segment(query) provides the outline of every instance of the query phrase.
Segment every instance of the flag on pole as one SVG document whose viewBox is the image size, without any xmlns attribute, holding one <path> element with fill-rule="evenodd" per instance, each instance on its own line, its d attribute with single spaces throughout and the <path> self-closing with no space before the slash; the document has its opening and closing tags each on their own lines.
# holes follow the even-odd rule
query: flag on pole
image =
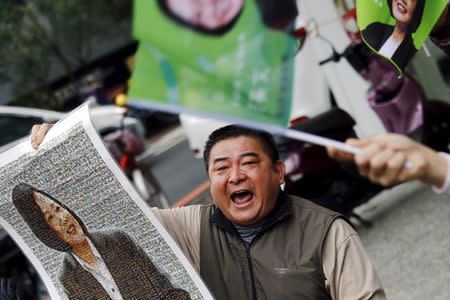
<svg viewBox="0 0 450 300">
<path fill-rule="evenodd" d="M 191 111 L 201 111 L 204 115 L 215 114 L 286 126 L 290 115 L 294 61 L 297 45 L 295 39 L 281 30 L 292 25 L 297 13 L 295 1 L 286 1 L 292 6 L 288 11 L 284 2 L 253 0 L 246 1 L 241 0 L 218 1 L 208 6 L 201 6 L 192 1 L 155 0 L 136 0 L 134 8 L 134 35 L 139 41 L 139 46 L 134 67 L 129 95 L 130 103 L 152 108 L 175 112 Z M 222 3 L 220 7 L 212 7 L 218 3 Z M 276 11 L 280 11 L 280 17 L 276 16 Z"/>
</svg>

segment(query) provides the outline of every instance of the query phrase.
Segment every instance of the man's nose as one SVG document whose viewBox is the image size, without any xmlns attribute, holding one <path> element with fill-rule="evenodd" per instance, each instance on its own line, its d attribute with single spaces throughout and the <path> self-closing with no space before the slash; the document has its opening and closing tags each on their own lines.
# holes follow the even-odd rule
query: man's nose
<svg viewBox="0 0 450 300">
<path fill-rule="evenodd" d="M 239 167 L 236 167 L 232 168 L 230 173 L 229 182 L 233 184 L 237 184 L 245 180 L 246 178 L 245 174 Z"/>
</svg>

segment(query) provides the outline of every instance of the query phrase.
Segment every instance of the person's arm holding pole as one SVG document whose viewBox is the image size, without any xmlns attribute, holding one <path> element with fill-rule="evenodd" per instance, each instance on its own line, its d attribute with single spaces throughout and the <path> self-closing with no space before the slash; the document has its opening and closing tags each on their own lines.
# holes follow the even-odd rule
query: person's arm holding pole
<svg viewBox="0 0 450 300">
<path fill-rule="evenodd" d="M 387 186 L 393 185 L 411 180 L 419 180 L 425 183 L 433 185 L 436 192 L 441 193 L 450 194 L 450 169 L 449 155 L 444 153 L 439 153 L 428 147 L 416 142 L 405 136 L 397 134 L 391 134 L 387 133 L 368 138 L 360 139 L 349 139 L 346 143 L 361 150 L 354 154 L 339 150 L 333 147 L 326 147 L 330 156 L 336 159 L 347 161 L 352 161 L 356 164 L 361 175 L 368 177 L 372 181 Z M 410 167 L 405 167 L 406 160 L 410 163 Z"/>
</svg>

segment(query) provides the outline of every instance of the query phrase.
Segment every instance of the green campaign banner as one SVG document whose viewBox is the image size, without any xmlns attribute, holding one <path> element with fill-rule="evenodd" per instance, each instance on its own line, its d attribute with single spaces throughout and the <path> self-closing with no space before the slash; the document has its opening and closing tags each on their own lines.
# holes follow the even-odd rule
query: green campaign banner
<svg viewBox="0 0 450 300">
<path fill-rule="evenodd" d="M 134 36 L 140 41 L 132 76 L 129 97 L 130 103 L 153 108 L 177 112 L 190 111 L 199 111 L 286 126 L 289 118 L 291 103 L 294 60 L 297 47 L 297 41 L 284 31 L 293 23 L 297 13 L 295 1 L 278 2 L 273 0 L 235 0 L 211 1 L 207 6 L 203 1 L 187 0 L 135 0 L 134 5 Z"/>
<path fill-rule="evenodd" d="M 362 34 L 363 39 L 371 49 L 392 62 L 401 73 L 415 54 L 422 46 L 442 13 L 449 0 L 356 0 L 357 14 L 357 22 Z"/>
</svg>

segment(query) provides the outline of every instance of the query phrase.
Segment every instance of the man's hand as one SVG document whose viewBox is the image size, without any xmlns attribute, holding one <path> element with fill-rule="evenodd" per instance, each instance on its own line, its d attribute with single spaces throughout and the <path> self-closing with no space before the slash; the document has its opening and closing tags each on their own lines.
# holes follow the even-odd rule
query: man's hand
<svg viewBox="0 0 450 300">
<path fill-rule="evenodd" d="M 51 128 L 53 124 L 44 123 L 40 125 L 33 125 L 31 133 L 30 138 L 33 149 L 37 149 L 42 142 L 44 138 L 47 133 Z"/>
<path fill-rule="evenodd" d="M 386 186 L 390 186 L 407 181 L 417 179 L 430 184 L 440 187 L 444 183 L 447 171 L 447 160 L 435 151 L 402 135 L 389 133 L 363 139 L 348 139 L 347 144 L 360 148 L 360 151 L 354 155 L 331 147 L 327 148 L 328 154 L 333 158 L 345 161 L 352 161 L 356 164 L 361 175 L 368 177 L 372 181 Z M 406 162 L 410 163 L 412 167 L 405 167 Z"/>
</svg>

